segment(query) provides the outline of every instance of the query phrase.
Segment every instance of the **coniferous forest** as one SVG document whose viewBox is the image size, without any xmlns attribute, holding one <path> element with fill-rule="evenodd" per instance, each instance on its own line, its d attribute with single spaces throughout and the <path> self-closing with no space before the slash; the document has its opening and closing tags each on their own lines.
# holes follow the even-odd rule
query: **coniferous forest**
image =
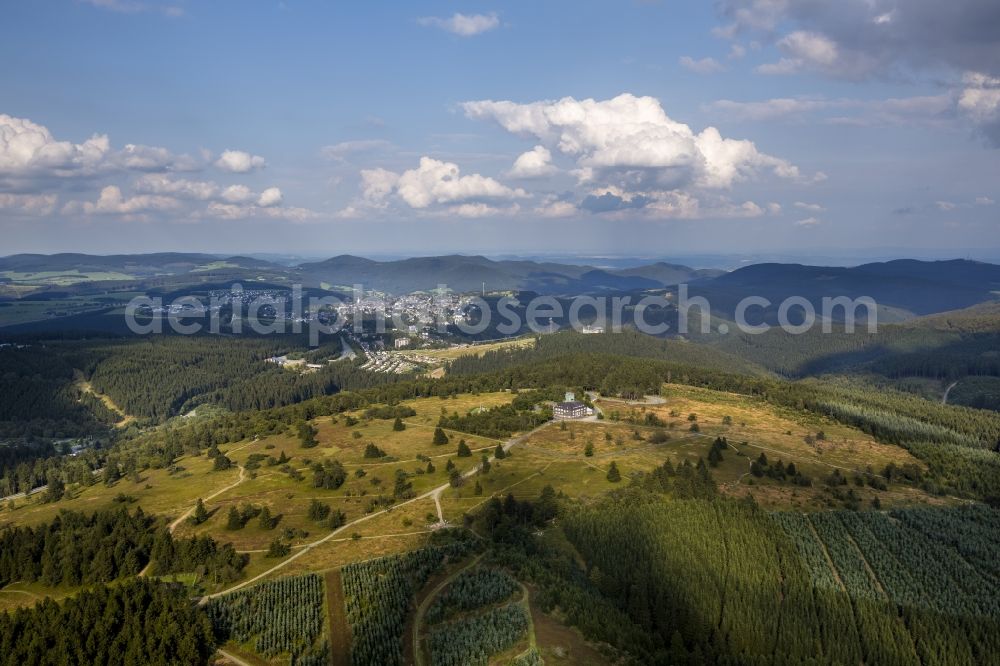
<svg viewBox="0 0 1000 666">
<path fill-rule="evenodd" d="M 101 585 L 87 589 L 61 603 L 47 599 L 30 609 L 20 609 L 11 613 L 0 613 L 0 662 L 6 665 L 63 663 L 124 665 L 131 664 L 205 664 L 214 651 L 215 641 L 208 617 L 193 606 L 182 589 L 160 584 L 144 579 L 133 579 L 114 586 Z"/>
<path fill-rule="evenodd" d="M 53 511 L 44 522 L 0 526 L 0 586 L 34 585 L 43 592 L 69 589 L 67 597 L 0 615 L 6 656 L 30 663 L 40 646 L 69 642 L 61 626 L 94 627 L 95 639 L 75 653 L 81 663 L 127 663 L 128 655 L 144 652 L 148 663 L 204 663 L 218 646 L 230 645 L 278 662 L 319 665 L 348 650 L 352 665 L 410 663 L 417 648 L 431 664 L 488 663 L 498 653 L 516 664 L 548 663 L 543 651 L 527 643 L 534 612 L 555 617 L 611 662 L 652 664 L 757 663 L 989 664 L 1000 651 L 997 591 L 1000 416 L 991 411 L 932 401 L 876 380 L 845 375 L 788 379 L 730 351 L 645 337 L 559 334 L 539 337 L 533 347 L 457 357 L 444 377 L 372 375 L 350 359 L 309 375 L 279 370 L 262 359 L 286 350 L 282 343 L 255 341 L 243 347 L 206 340 L 59 342 L 46 356 L 31 353 L 20 359 L 16 377 L 37 376 L 32 402 L 76 425 L 70 429 L 11 403 L 5 424 L 24 434 L 0 449 L 0 483 L 7 494 L 40 488 L 32 497 L 13 500 Z M 597 439 L 609 446 L 669 450 L 709 429 L 701 457 L 659 461 L 639 470 L 596 451 L 591 437 L 575 445 L 609 487 L 596 495 L 567 484 L 501 491 L 489 481 L 532 450 L 499 446 L 551 423 L 551 404 L 566 393 L 624 401 L 671 393 L 665 386 L 679 386 L 855 431 L 911 456 L 911 461 L 821 475 L 803 472 L 777 454 L 746 457 L 748 483 L 830 492 L 851 509 L 802 513 L 759 506 L 752 497 L 734 498 L 717 476 L 746 444 L 696 416 L 616 407 L 595 417 L 601 426 L 626 429 Z M 469 505 L 422 547 L 345 564 L 336 578 L 311 575 L 269 579 L 198 604 L 198 595 L 242 583 L 255 556 L 273 566 L 292 556 L 301 528 L 285 526 L 281 508 L 254 504 L 200 507 L 182 535 L 132 497 L 152 474 L 185 479 L 192 460 L 204 460 L 209 474 L 278 475 L 298 491 L 360 498 L 367 516 L 417 501 L 432 474 Z M 309 531 L 349 530 L 336 542 L 353 541 L 350 508 L 312 497 L 309 504 Z M 853 493 L 859 488 L 905 488 L 946 506 L 864 506 Z M 77 498 L 92 488 L 117 494 L 115 508 L 83 511 Z M 345 428 L 358 458 L 326 454 L 330 427 Z M 415 607 L 434 584 L 476 560 L 477 564 L 435 592 L 413 634 Z M 419 470 L 406 468 L 392 437 L 420 443 Z M 367 490 L 381 465 L 397 465 L 395 491 Z M 246 549 L 228 542 L 261 530 L 270 534 L 264 548 Z M 104 614 L 120 607 L 142 615 L 139 621 L 106 622 Z M 343 604 L 342 634 L 329 622 L 331 598 Z M 283 441 L 280 448 L 241 455 L 241 446 Z M 71 453 L 58 438 L 66 433 L 87 444 Z M 164 629 L 168 613 L 195 630 Z M 499 405 L 478 406 L 482 395 L 508 395 Z M 152 363 L 168 381 L 140 371 L 137 364 Z M 823 433 L 813 433 L 810 446 L 825 444 Z M 531 589 L 530 613 L 521 599 Z"/>
</svg>

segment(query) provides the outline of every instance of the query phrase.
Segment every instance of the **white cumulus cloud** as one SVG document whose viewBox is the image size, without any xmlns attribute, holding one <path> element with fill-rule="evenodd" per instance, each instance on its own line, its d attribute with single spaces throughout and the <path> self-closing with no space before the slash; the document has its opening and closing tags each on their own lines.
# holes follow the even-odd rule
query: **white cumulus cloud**
<svg viewBox="0 0 1000 666">
<path fill-rule="evenodd" d="M 0 114 L 0 172 L 17 176 L 43 172 L 59 176 L 68 176 L 82 174 L 88 175 L 103 165 L 110 152 L 110 144 L 107 135 L 95 135 L 80 144 L 56 140 L 48 129 L 27 119 L 13 117 L 5 114 Z"/>
<path fill-rule="evenodd" d="M 495 12 L 487 14 L 478 14 L 468 15 L 457 13 L 448 18 L 434 17 L 424 17 L 417 20 L 420 25 L 440 28 L 457 35 L 465 37 L 474 36 L 497 28 L 500 24 L 499 16 Z"/>
<path fill-rule="evenodd" d="M 385 200 L 393 191 L 399 179 L 399 174 L 382 168 L 361 170 L 361 181 L 362 197 L 368 204 L 380 206 L 385 204 Z"/>
<path fill-rule="evenodd" d="M 241 184 L 237 184 L 226 187 L 221 193 L 221 199 L 227 202 L 235 204 L 242 203 L 247 203 L 251 201 L 255 198 L 254 192 L 247 186 Z"/>
<path fill-rule="evenodd" d="M 390 195 L 394 195 L 410 207 L 416 209 L 425 209 L 433 205 L 473 203 L 481 203 L 485 200 L 510 200 L 530 196 L 523 189 L 507 187 L 494 179 L 478 174 L 462 175 L 457 164 L 440 161 L 426 156 L 421 158 L 418 167 L 399 174 L 383 169 L 362 170 L 362 197 L 370 203 L 381 206 Z"/>
<path fill-rule="evenodd" d="M 266 163 L 263 157 L 257 156 L 241 150 L 230 150 L 226 149 L 214 163 L 217 168 L 232 173 L 248 173 L 252 171 L 264 168 Z"/>
<path fill-rule="evenodd" d="M 217 197 L 219 193 L 219 187 L 215 183 L 204 181 L 198 181 L 183 179 L 176 179 L 163 174 L 146 174 L 137 179 L 134 186 L 135 191 L 142 194 L 154 194 L 174 196 L 179 198 L 195 200 L 208 200 Z"/>
<path fill-rule="evenodd" d="M 558 171 L 555 166 L 551 164 L 552 156 L 550 151 L 543 146 L 538 145 L 531 150 L 521 154 L 515 161 L 511 169 L 508 173 L 509 177 L 517 179 L 536 178 L 548 176 Z"/>
<path fill-rule="evenodd" d="M 37 190 L 54 187 L 58 181 L 75 178 L 89 178 L 114 172 L 160 172 L 197 170 L 202 166 L 199 160 L 187 155 L 177 155 L 165 148 L 128 143 L 121 151 L 112 149 L 108 135 L 96 134 L 81 143 L 56 139 L 47 127 L 27 119 L 0 114 L 0 183 L 14 184 L 23 189 Z"/>
<path fill-rule="evenodd" d="M 461 105 L 468 117 L 494 121 L 511 133 L 534 138 L 577 161 L 579 179 L 590 181 L 656 183 L 667 189 L 690 185 L 708 188 L 725 188 L 762 172 L 771 172 L 783 178 L 799 178 L 798 169 L 786 160 L 760 152 L 751 141 L 723 138 L 715 127 L 708 127 L 699 133 L 667 116 L 657 99 L 650 97 L 637 97 L 627 93 L 608 100 L 564 98 L 556 101 L 544 101 L 522 104 L 509 101 L 469 101 Z"/>
<path fill-rule="evenodd" d="M 71 201 L 63 209 L 64 213 L 81 212 L 88 215 L 133 215 L 151 212 L 177 210 L 182 206 L 177 199 L 168 196 L 143 194 L 126 198 L 118 186 L 107 186 L 102 189 L 96 202 L 86 201 Z"/>
<path fill-rule="evenodd" d="M 270 187 L 263 191 L 258 198 L 257 205 L 263 207 L 272 207 L 281 204 L 283 200 L 283 196 L 281 190 L 276 187 Z"/>
</svg>

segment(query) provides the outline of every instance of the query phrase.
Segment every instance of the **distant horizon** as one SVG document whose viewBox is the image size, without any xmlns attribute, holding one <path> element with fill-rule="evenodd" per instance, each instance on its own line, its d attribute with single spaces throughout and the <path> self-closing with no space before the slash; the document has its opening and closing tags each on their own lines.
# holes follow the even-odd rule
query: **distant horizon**
<svg viewBox="0 0 1000 666">
<path fill-rule="evenodd" d="M 534 261 L 621 269 L 656 263 L 684 265 L 696 269 L 718 269 L 730 271 L 745 266 L 766 263 L 794 264 L 835 267 L 851 267 L 869 263 L 879 263 L 900 260 L 935 261 L 967 260 L 1000 265 L 1000 248 L 956 251 L 946 250 L 909 250 L 902 248 L 864 248 L 812 249 L 806 248 L 801 250 L 735 253 L 680 252 L 644 255 L 635 253 L 608 254 L 578 253 L 543 253 L 535 251 L 494 253 L 489 252 L 393 253 L 369 253 L 337 250 L 329 253 L 308 253 L 255 251 L 239 252 L 170 249 L 130 252 L 109 252 L 103 253 L 72 251 L 42 252 L 18 252 L 0 255 L 0 259 L 21 255 L 49 256 L 67 254 L 78 254 L 97 257 L 105 257 L 118 255 L 197 254 L 221 258 L 241 256 L 288 266 L 326 260 L 339 256 L 353 256 L 379 262 L 397 261 L 406 259 L 451 256 L 481 256 L 494 261 Z"/>
</svg>

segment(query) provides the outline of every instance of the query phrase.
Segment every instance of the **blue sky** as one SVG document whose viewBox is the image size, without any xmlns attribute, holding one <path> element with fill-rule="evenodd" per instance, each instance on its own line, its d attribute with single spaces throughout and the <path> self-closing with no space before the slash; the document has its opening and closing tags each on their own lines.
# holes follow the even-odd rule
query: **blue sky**
<svg viewBox="0 0 1000 666">
<path fill-rule="evenodd" d="M 74 251 L 103 252 L 178 250 L 221 252 L 284 252 L 316 254 L 583 253 L 676 256 L 699 252 L 847 252 L 867 248 L 967 256 L 1000 248 L 1000 6 L 988 0 L 961 0 L 944 6 L 931 0 L 749 0 L 633 2 L 412 3 L 218 2 L 131 0 L 41 0 L 5 7 L 0 53 L 8 64 L 0 75 L 0 253 Z"/>
</svg>

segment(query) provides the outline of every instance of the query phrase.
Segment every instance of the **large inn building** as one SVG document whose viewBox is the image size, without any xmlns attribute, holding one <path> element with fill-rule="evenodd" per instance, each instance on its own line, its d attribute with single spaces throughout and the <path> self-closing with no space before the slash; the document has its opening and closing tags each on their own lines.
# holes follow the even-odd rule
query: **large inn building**
<svg viewBox="0 0 1000 666">
<path fill-rule="evenodd" d="M 594 411 L 582 402 L 575 400 L 575 395 L 572 393 L 566 393 L 565 397 L 565 401 L 556 403 L 553 409 L 553 414 L 556 419 L 571 419 L 580 418 L 593 415 Z"/>
</svg>

